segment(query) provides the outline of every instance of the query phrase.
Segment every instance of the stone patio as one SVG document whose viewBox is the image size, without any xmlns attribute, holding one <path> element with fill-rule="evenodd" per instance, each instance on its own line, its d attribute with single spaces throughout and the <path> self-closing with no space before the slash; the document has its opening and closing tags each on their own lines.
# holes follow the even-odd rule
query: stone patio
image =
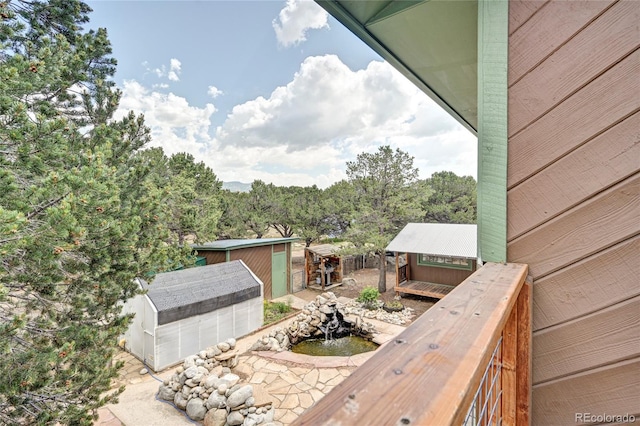
<svg viewBox="0 0 640 426">
<path fill-rule="evenodd" d="M 270 400 L 275 408 L 274 421 L 269 426 L 283 426 L 291 424 L 302 412 L 317 402 L 347 377 L 360 365 L 370 358 L 376 352 L 370 352 L 348 357 L 314 357 L 286 351 L 282 352 L 247 352 L 252 344 L 261 336 L 269 333 L 272 329 L 282 325 L 278 323 L 237 340 L 236 348 L 243 354 L 239 358 L 239 365 L 232 370 L 240 376 L 243 381 L 253 385 L 255 394 L 262 400 Z M 111 404 L 99 410 L 100 417 L 95 424 L 102 426 L 118 426 L 191 425 L 195 423 L 183 413 L 171 405 L 154 399 L 160 383 L 156 380 L 164 380 L 173 374 L 175 366 L 153 376 L 147 374 L 141 375 L 140 370 L 144 367 L 141 362 L 125 351 L 117 357 L 126 362 L 118 382 L 127 386 L 125 392 L 120 396 L 118 404 Z M 379 333 L 375 337 L 376 342 L 383 344 L 399 334 L 404 327 L 373 320 L 367 320 L 375 325 Z M 290 301 L 293 307 L 300 309 L 319 293 L 307 290 L 295 295 L 284 296 L 283 301 Z"/>
</svg>

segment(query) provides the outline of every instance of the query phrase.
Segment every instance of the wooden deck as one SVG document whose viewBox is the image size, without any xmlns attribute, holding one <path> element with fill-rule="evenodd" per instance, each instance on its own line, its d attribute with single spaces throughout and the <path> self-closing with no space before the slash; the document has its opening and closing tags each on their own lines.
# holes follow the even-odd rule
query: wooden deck
<svg viewBox="0 0 640 426">
<path fill-rule="evenodd" d="M 394 288 L 397 293 L 402 293 L 411 294 L 428 297 L 439 299 L 443 298 L 445 296 L 455 288 L 455 286 L 410 280 L 402 283 Z"/>
</svg>

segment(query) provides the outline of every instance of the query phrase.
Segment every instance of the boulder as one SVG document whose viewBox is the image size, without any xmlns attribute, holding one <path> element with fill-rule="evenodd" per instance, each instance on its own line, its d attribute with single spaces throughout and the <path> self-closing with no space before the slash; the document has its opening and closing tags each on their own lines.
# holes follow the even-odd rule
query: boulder
<svg viewBox="0 0 640 426">
<path fill-rule="evenodd" d="M 224 426 L 227 422 L 227 413 L 225 409 L 210 409 L 205 416 L 203 423 L 204 426 Z"/>
<path fill-rule="evenodd" d="M 174 399 L 174 404 L 180 409 L 185 411 L 186 407 L 188 400 L 184 395 L 182 392 L 178 392 L 177 394 L 176 392 Z"/>
<path fill-rule="evenodd" d="M 233 426 L 242 425 L 244 422 L 244 417 L 240 412 L 236 411 L 233 411 L 228 415 L 226 420 L 228 425 Z"/>
<path fill-rule="evenodd" d="M 210 409 L 215 409 L 222 408 L 226 407 L 227 403 L 227 400 L 225 396 L 220 394 L 216 392 L 212 392 L 208 398 L 206 402 L 206 406 Z"/>
<path fill-rule="evenodd" d="M 173 401 L 175 397 L 176 392 L 170 387 L 160 385 L 158 394 L 158 398 L 163 399 L 161 400 Z"/>
<path fill-rule="evenodd" d="M 253 389 L 251 385 L 245 385 L 236 390 L 235 392 L 231 393 L 227 399 L 227 405 L 232 409 L 241 405 L 244 404 L 247 399 L 253 395 Z"/>
<path fill-rule="evenodd" d="M 207 411 L 204 401 L 199 398 L 190 399 L 186 405 L 186 413 L 192 420 L 199 421 L 203 420 Z"/>
</svg>

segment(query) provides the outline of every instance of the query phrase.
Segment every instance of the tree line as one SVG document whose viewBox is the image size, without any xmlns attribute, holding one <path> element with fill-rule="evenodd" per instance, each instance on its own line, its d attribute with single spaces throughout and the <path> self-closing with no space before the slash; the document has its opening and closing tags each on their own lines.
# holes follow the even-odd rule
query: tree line
<svg viewBox="0 0 640 426">
<path fill-rule="evenodd" d="M 132 112 L 120 119 L 113 119 L 122 95 L 113 82 L 116 65 L 105 29 L 84 31 L 91 9 L 80 0 L 4 0 L 0 7 L 0 424 L 92 424 L 98 407 L 116 400 L 123 389 L 109 390 L 122 364 L 113 362 L 117 340 L 128 327 L 132 316 L 121 316 L 122 303 L 140 292 L 134 278 L 195 263 L 188 242 L 247 236 L 262 237 L 270 226 L 284 236 L 297 235 L 309 244 L 325 235 L 340 236 L 380 255 L 390 237 L 409 220 L 469 222 L 475 221 L 475 181 L 445 171 L 421 181 L 408 153 L 385 146 L 374 153 L 363 153 L 347 165 L 347 179 L 326 189 L 276 186 L 255 180 L 249 193 L 225 192 L 212 169 L 185 153 L 168 156 L 159 148 L 148 148 L 151 137 L 143 117 Z"/>
</svg>

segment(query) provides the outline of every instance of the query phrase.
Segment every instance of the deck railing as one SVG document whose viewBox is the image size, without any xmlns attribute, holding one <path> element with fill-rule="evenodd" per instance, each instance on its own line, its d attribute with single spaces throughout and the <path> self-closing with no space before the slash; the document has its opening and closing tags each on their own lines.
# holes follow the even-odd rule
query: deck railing
<svg viewBox="0 0 640 426">
<path fill-rule="evenodd" d="M 407 266 L 405 263 L 405 265 L 398 267 L 397 278 L 397 286 L 407 281 L 408 281 L 407 270 Z"/>
<path fill-rule="evenodd" d="M 487 263 L 420 317 L 396 338 L 377 350 L 373 356 L 326 396 L 297 419 L 296 425 L 507 425 L 529 425 L 531 383 L 531 284 L 525 283 L 527 265 Z"/>
</svg>

